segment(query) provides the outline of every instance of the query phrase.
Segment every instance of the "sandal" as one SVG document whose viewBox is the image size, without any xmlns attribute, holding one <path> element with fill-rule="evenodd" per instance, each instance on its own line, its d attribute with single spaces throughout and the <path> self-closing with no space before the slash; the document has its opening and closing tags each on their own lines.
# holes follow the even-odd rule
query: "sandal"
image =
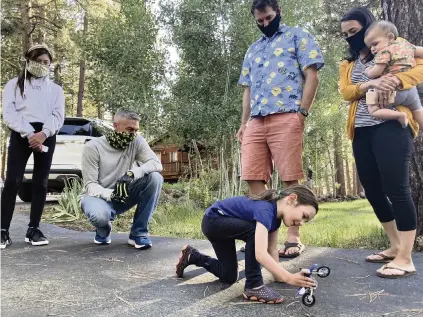
<svg viewBox="0 0 423 317">
<path fill-rule="evenodd" d="M 404 273 L 405 274 L 395 275 L 388 275 L 378 272 L 377 271 L 377 276 L 384 278 L 393 279 L 403 278 L 406 277 L 411 276 L 416 274 L 416 271 L 409 271 L 398 268 L 390 267 L 388 265 L 384 265 L 383 268 L 383 270 L 390 269 L 392 269 L 400 271 Z"/>
<path fill-rule="evenodd" d="M 366 262 L 373 263 L 388 263 L 395 259 L 395 257 L 393 256 L 387 256 L 381 252 L 379 253 L 375 253 L 370 256 L 374 255 L 379 256 L 382 258 L 380 259 L 373 259 L 375 260 L 369 259 L 367 256 L 365 259 Z"/>
<path fill-rule="evenodd" d="M 256 288 L 250 289 L 245 289 L 243 293 L 243 297 L 247 300 L 256 301 L 269 304 L 279 304 L 283 302 L 284 298 L 279 294 L 272 289 L 266 286 L 267 285 L 263 285 L 261 286 Z"/>
<path fill-rule="evenodd" d="M 196 249 L 188 245 L 185 245 L 181 252 L 181 254 L 177 264 L 176 265 L 176 274 L 178 278 L 182 278 L 183 277 L 184 269 L 191 264 L 189 260 L 192 253 L 197 252 L 198 252 Z"/>
<path fill-rule="evenodd" d="M 302 254 L 303 250 L 304 252 L 305 246 L 301 243 L 293 242 L 289 242 L 287 240 L 284 244 L 284 250 L 282 254 L 280 250 L 279 253 L 279 257 L 284 258 L 295 258 Z M 290 254 L 285 254 L 286 252 L 289 248 L 298 248 L 298 252 L 297 252 Z"/>
</svg>

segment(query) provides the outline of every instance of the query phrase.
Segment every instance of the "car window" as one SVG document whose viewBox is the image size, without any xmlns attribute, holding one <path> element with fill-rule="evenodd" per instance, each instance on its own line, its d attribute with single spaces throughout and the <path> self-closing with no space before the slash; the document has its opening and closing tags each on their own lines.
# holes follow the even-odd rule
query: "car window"
<svg viewBox="0 0 423 317">
<path fill-rule="evenodd" d="M 87 136 L 91 136 L 91 129 L 90 122 L 84 121 L 69 121 L 65 120 L 64 124 L 60 130 L 58 134 L 59 135 L 68 135 Z"/>
<path fill-rule="evenodd" d="M 98 122 L 94 121 L 82 120 L 69 119 L 65 119 L 64 125 L 60 130 L 58 134 L 61 135 L 87 136 L 100 137 L 104 135 L 113 130 L 113 128 L 105 123 Z"/>
<path fill-rule="evenodd" d="M 95 137 L 100 137 L 112 131 L 112 128 L 103 124 L 94 121 L 91 123 L 92 127 L 92 136 Z"/>
</svg>

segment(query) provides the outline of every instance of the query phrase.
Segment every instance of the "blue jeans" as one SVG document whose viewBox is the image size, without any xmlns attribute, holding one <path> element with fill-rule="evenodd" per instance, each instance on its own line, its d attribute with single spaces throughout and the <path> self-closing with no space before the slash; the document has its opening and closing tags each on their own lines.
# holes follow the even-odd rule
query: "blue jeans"
<svg viewBox="0 0 423 317">
<path fill-rule="evenodd" d="M 129 197 L 126 203 L 119 203 L 109 202 L 97 197 L 88 196 L 84 196 L 81 201 L 81 205 L 84 212 L 89 219 L 92 225 L 96 227 L 98 235 L 106 237 L 110 229 L 111 221 L 114 220 L 115 216 L 121 214 L 126 211 L 137 205 L 130 234 L 134 236 L 148 236 L 148 224 L 157 205 L 163 182 L 163 178 L 161 174 L 157 172 L 153 172 L 131 183 L 129 187 Z"/>
</svg>

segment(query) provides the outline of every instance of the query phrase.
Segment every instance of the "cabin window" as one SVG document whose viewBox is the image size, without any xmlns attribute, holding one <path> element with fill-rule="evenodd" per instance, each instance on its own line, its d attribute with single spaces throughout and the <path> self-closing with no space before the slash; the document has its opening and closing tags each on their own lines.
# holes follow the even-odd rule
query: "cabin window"
<svg viewBox="0 0 423 317">
<path fill-rule="evenodd" d="M 178 160 L 178 153 L 176 152 L 171 152 L 169 153 L 170 155 L 170 162 L 177 162 Z"/>
</svg>

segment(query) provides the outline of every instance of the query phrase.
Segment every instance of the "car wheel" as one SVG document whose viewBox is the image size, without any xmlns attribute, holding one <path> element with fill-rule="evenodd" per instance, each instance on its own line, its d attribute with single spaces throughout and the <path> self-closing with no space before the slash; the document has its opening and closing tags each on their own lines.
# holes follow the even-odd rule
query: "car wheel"
<svg viewBox="0 0 423 317">
<path fill-rule="evenodd" d="M 30 183 L 21 183 L 21 184 L 19 187 L 18 195 L 20 199 L 24 202 L 31 202 L 32 200 L 32 184 Z"/>
</svg>

